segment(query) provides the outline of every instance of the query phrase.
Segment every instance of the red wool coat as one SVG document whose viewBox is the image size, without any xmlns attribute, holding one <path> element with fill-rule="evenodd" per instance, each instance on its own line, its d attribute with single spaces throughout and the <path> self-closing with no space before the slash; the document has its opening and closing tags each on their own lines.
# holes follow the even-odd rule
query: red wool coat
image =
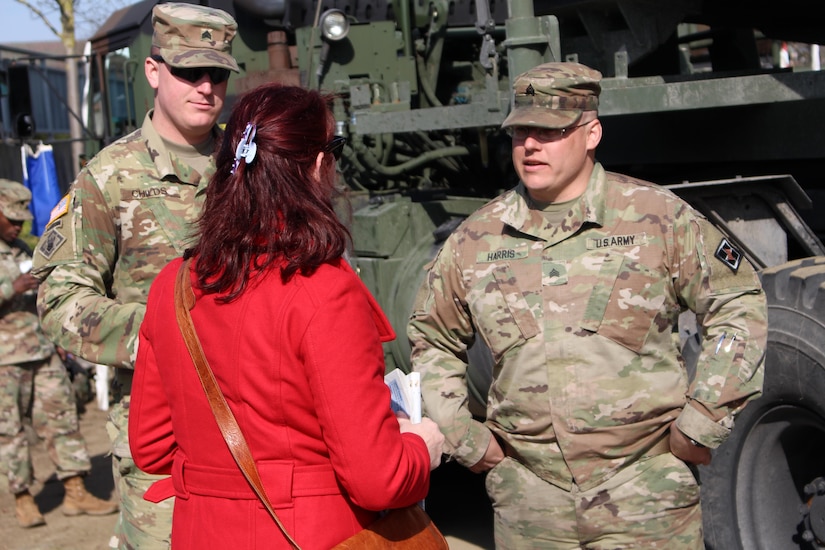
<svg viewBox="0 0 825 550">
<path fill-rule="evenodd" d="M 297 275 L 285 286 L 276 272 L 248 290 L 237 301 L 223 305 L 196 289 L 197 303 L 191 314 L 208 361 L 248 443 L 269 496 L 283 525 L 304 550 L 329 548 L 376 519 L 376 510 L 405 506 L 425 498 L 429 482 L 429 459 L 426 445 L 416 434 L 400 434 L 397 421 L 390 410 L 390 394 L 383 382 L 384 364 L 381 342 L 395 338 L 391 327 L 368 290 L 343 260 L 337 265 L 325 265 L 309 278 Z M 171 475 L 171 481 L 159 482 L 145 495 L 149 501 L 175 496 L 172 541 L 173 549 L 290 548 L 287 542 L 238 469 L 220 433 L 179 330 L 174 313 L 174 280 L 182 260 L 175 260 L 162 271 L 152 285 L 141 331 L 130 406 L 129 435 L 134 462 L 146 472 Z"/>
</svg>

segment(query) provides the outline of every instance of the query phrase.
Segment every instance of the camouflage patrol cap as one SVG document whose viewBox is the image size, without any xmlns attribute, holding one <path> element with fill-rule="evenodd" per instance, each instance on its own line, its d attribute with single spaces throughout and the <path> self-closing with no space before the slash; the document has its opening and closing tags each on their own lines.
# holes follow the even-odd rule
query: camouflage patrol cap
<svg viewBox="0 0 825 550">
<path fill-rule="evenodd" d="M 6 179 L 0 179 L 0 210 L 7 219 L 18 221 L 33 220 L 33 215 L 29 209 L 29 205 L 32 195 L 29 189 L 17 182 Z"/>
<path fill-rule="evenodd" d="M 539 65 L 517 76 L 514 82 L 514 107 L 503 123 L 502 128 L 513 126 L 529 126 L 553 128 L 565 128 L 577 122 L 585 111 L 598 111 L 598 97 L 601 90 L 600 81 L 602 77 L 601 73 L 582 64 L 566 62 L 553 62 Z"/>
<path fill-rule="evenodd" d="M 233 17 L 223 10 L 186 3 L 167 3 L 155 5 L 152 13 L 153 37 L 152 46 L 159 48 L 159 52 L 165 63 L 173 67 L 222 67 L 239 73 L 238 64 L 231 54 L 231 43 L 237 31 L 237 24 Z"/>
</svg>

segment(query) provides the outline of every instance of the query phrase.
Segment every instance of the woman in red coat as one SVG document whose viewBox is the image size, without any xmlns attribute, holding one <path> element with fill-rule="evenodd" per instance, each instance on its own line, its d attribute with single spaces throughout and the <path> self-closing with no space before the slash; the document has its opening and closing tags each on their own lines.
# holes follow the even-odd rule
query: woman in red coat
<svg viewBox="0 0 825 550">
<path fill-rule="evenodd" d="M 344 142 L 334 136 L 329 97 L 299 88 L 265 85 L 245 95 L 234 107 L 217 159 L 217 171 L 208 189 L 189 272 L 197 300 L 191 312 L 205 355 L 249 445 L 267 493 L 283 526 L 304 550 L 330 548 L 375 520 L 379 510 L 406 506 L 426 497 L 430 470 L 439 464 L 443 438 L 430 420 L 414 425 L 393 415 L 385 383 L 382 342 L 394 339 L 393 330 L 365 286 L 342 258 L 349 235 L 334 213 L 332 201 L 336 157 Z M 290 548 L 289 544 L 240 472 L 219 430 L 176 322 L 173 296 L 175 277 L 182 262 L 176 259 L 162 271 L 152 285 L 140 339 L 130 411 L 129 436 L 135 463 L 146 472 L 172 475 L 151 488 L 144 497 L 155 502 L 175 495 L 171 548 Z"/>
</svg>

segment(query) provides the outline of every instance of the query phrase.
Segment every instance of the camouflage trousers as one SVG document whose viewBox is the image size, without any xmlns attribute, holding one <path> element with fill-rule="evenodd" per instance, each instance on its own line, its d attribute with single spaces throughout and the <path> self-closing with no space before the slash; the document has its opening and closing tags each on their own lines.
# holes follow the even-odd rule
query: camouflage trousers
<svg viewBox="0 0 825 550">
<path fill-rule="evenodd" d="M 33 470 L 28 440 L 23 423 L 29 418 L 36 433 L 46 441 L 48 453 L 56 468 L 56 475 L 60 480 L 90 472 L 91 465 L 84 439 L 80 433 L 75 399 L 68 373 L 56 353 L 47 359 L 23 363 L 19 365 L 0 365 L 0 466 L 7 474 L 10 492 L 16 494 L 29 489 L 33 481 Z"/>
<path fill-rule="evenodd" d="M 698 484 L 687 465 L 669 453 L 641 460 L 625 468 L 603 484 L 585 492 L 574 486 L 570 492 L 545 482 L 513 458 L 506 458 L 489 472 L 486 479 L 486 488 L 493 504 L 496 548 L 511 550 L 523 549 L 586 550 L 643 549 L 651 548 L 697 550 L 704 549 Z"/>
<path fill-rule="evenodd" d="M 107 431 L 112 443 L 113 457 L 113 476 L 120 503 L 120 509 L 110 547 L 122 550 L 166 550 L 170 548 L 174 497 L 159 503 L 152 503 L 143 499 L 144 492 L 155 482 L 166 477 L 147 474 L 139 469 L 132 459 L 128 441 L 128 420 L 129 396 L 125 396 L 110 408 L 109 420 L 107 424 Z"/>
</svg>

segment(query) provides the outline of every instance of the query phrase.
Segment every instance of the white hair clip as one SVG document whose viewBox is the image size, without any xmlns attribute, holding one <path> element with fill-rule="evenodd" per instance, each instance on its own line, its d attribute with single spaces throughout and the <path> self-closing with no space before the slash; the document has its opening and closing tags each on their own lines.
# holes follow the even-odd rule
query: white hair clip
<svg viewBox="0 0 825 550">
<path fill-rule="evenodd" d="M 243 136 L 241 140 L 236 147 L 234 163 L 230 174 L 234 174 L 242 158 L 248 165 L 256 158 L 257 146 L 254 140 L 256 133 L 256 125 L 251 123 L 247 123 Z"/>
</svg>

